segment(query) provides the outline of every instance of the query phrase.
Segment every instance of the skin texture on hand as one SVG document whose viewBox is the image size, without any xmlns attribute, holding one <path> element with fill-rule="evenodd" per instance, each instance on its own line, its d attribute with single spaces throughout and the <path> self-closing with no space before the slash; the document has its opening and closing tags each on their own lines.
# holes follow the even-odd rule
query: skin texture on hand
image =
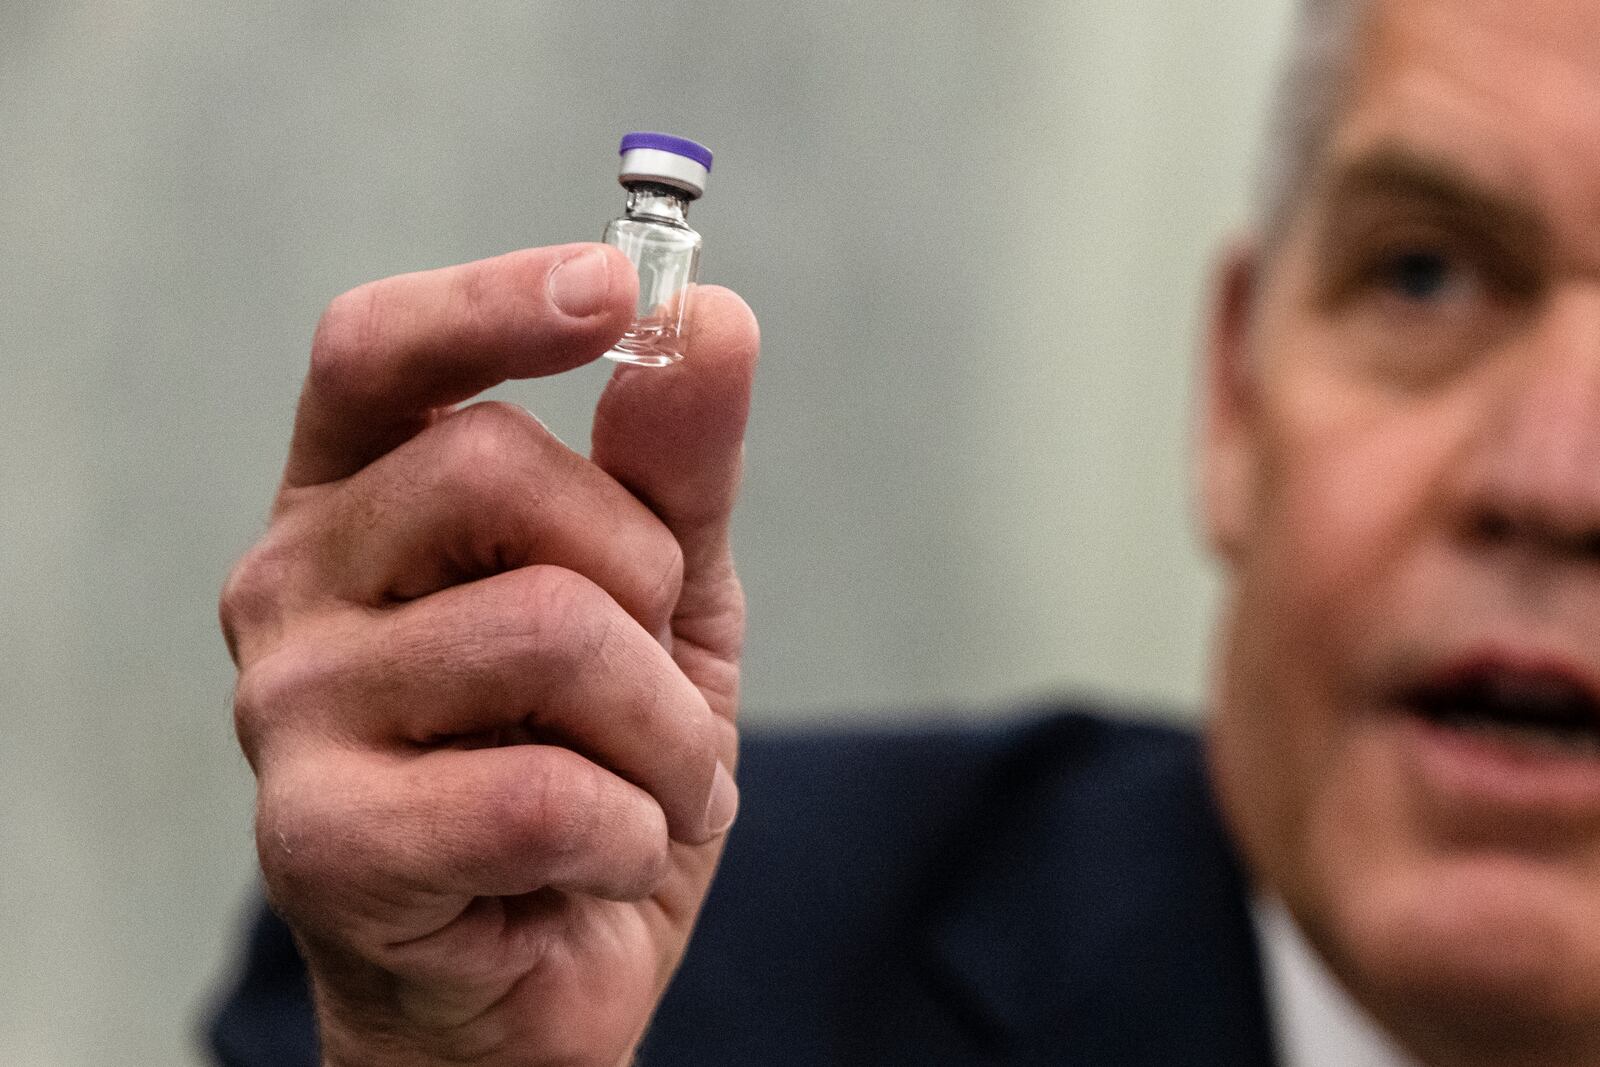
<svg viewBox="0 0 1600 1067">
<path fill-rule="evenodd" d="M 665 369 L 619 368 L 598 403 L 590 458 L 575 454 L 518 407 L 469 399 L 499 381 L 558 373 L 600 356 L 630 322 L 637 282 L 624 256 L 600 245 L 538 249 L 372 283 L 335 299 L 318 327 L 283 482 L 266 533 L 235 568 L 222 594 L 222 626 L 239 669 L 234 712 L 241 744 L 258 778 L 257 841 L 269 899 L 294 930 L 311 975 L 327 1064 L 611 1064 L 626 1063 L 682 953 L 738 803 L 733 780 L 743 604 L 727 541 L 759 336 L 752 314 L 733 293 L 708 286 L 695 291 L 686 361 Z"/>
</svg>

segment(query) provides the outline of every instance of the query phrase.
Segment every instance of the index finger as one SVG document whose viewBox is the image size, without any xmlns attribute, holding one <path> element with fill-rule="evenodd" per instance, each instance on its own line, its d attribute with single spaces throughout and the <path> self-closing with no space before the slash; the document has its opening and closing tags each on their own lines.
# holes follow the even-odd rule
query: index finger
<svg viewBox="0 0 1600 1067">
<path fill-rule="evenodd" d="M 324 483 L 352 474 L 426 427 L 441 408 L 458 403 L 502 381 L 558 373 L 594 359 L 615 342 L 633 318 L 638 279 L 624 254 L 599 244 L 574 244 L 521 251 L 462 265 L 402 275 L 360 286 L 333 300 L 324 314 L 313 339 L 310 368 L 301 393 L 284 479 L 285 489 Z"/>
</svg>

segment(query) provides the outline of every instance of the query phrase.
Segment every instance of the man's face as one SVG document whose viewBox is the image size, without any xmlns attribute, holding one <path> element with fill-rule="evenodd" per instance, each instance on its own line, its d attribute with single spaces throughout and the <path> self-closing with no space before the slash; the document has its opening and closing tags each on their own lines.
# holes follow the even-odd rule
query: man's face
<svg viewBox="0 0 1600 1067">
<path fill-rule="evenodd" d="M 1578 0 L 1379 0 L 1361 44 L 1353 97 L 1283 238 L 1262 264 L 1235 263 L 1213 338 L 1203 490 L 1210 534 L 1229 572 L 1230 598 L 1220 651 L 1211 754 L 1226 813 L 1262 885 L 1281 895 L 1348 985 L 1414 1049 L 1483 1063 L 1552 1065 L 1600 1055 L 1600 4 Z"/>
</svg>

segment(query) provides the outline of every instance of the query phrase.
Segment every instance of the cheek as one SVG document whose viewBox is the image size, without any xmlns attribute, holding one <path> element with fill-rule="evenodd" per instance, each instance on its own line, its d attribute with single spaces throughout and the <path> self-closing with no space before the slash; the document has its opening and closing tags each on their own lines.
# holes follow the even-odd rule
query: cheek
<svg viewBox="0 0 1600 1067">
<path fill-rule="evenodd" d="M 1222 702 L 1260 734 L 1271 735 L 1279 758 L 1298 765 L 1325 762 L 1326 749 L 1372 670 L 1372 661 L 1406 615 L 1425 561 L 1436 558 L 1440 470 L 1449 466 L 1450 443 L 1435 424 L 1389 417 L 1375 405 L 1348 401 L 1340 408 L 1323 403 L 1311 412 L 1283 406 L 1264 429 L 1250 544 L 1234 562 L 1232 635 L 1224 677 L 1229 685 L 1249 687 Z"/>
<path fill-rule="evenodd" d="M 1318 626 L 1338 622 L 1347 613 L 1383 612 L 1383 592 L 1400 587 L 1403 569 L 1449 530 L 1449 479 L 1458 465 L 1464 434 L 1463 419 L 1442 405 L 1405 405 L 1380 395 L 1348 395 L 1336 404 L 1340 385 L 1314 382 L 1294 390 L 1301 402 L 1283 402 L 1263 431 L 1263 464 L 1257 498 L 1258 546 L 1276 597 L 1313 617 Z"/>
<path fill-rule="evenodd" d="M 1337 807 L 1354 816 L 1369 798 L 1383 808 L 1399 801 L 1387 767 L 1373 761 L 1360 721 L 1374 698 L 1373 675 L 1401 634 L 1412 630 L 1419 605 L 1437 602 L 1428 590 L 1441 579 L 1440 561 L 1448 554 L 1448 484 L 1463 435 L 1463 418 L 1447 410 L 1407 410 L 1382 395 L 1364 395 L 1339 382 L 1314 380 L 1307 374 L 1288 392 L 1302 403 L 1269 394 L 1258 441 L 1261 447 L 1250 543 L 1234 562 L 1231 615 L 1218 674 L 1216 745 L 1220 779 L 1235 798 L 1234 815 L 1263 868 L 1289 878 L 1308 864 L 1317 812 Z"/>
</svg>

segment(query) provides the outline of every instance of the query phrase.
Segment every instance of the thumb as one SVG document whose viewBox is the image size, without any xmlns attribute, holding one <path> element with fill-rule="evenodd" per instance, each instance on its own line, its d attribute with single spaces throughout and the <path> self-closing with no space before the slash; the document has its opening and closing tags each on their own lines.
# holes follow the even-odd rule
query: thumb
<svg viewBox="0 0 1600 1067">
<path fill-rule="evenodd" d="M 753 313 L 735 293 L 720 287 L 696 287 L 685 326 L 685 359 L 665 368 L 618 367 L 601 396 L 594 418 L 591 459 L 653 510 L 675 536 L 684 554 L 684 587 L 673 620 L 673 635 L 722 660 L 736 661 L 742 639 L 743 607 L 731 560 L 729 525 L 741 475 L 744 434 L 760 337 Z"/>
</svg>

